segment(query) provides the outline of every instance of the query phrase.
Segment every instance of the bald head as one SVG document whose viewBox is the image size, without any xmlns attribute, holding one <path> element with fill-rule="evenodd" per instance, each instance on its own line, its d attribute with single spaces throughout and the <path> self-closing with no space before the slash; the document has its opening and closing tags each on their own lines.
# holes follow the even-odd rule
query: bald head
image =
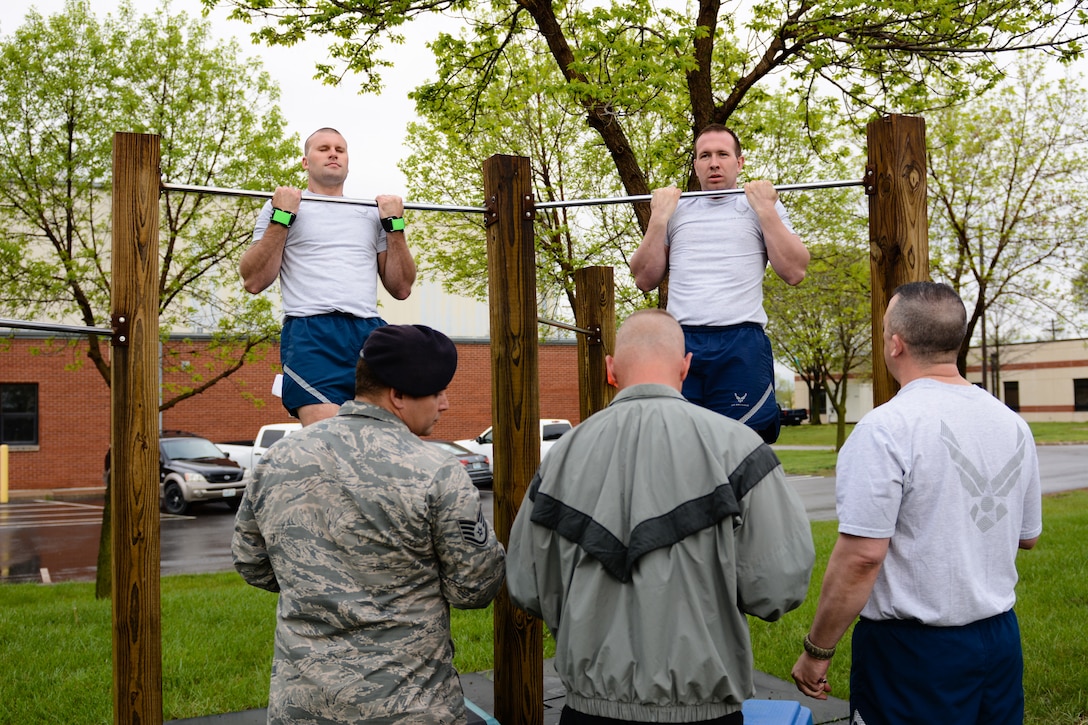
<svg viewBox="0 0 1088 725">
<path fill-rule="evenodd" d="M 620 389 L 640 383 L 655 383 L 668 385 L 679 391 L 690 364 L 690 355 L 686 355 L 683 331 L 675 319 L 667 311 L 656 309 L 648 309 L 635 312 L 617 330 L 615 354 L 607 358 L 606 362 L 611 373 Z"/>
</svg>

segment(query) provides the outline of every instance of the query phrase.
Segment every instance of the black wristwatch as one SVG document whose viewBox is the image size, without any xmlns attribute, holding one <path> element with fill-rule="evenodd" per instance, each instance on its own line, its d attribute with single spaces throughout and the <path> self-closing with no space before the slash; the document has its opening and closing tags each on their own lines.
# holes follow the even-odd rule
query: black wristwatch
<svg viewBox="0 0 1088 725">
<path fill-rule="evenodd" d="M 285 210 L 273 207 L 270 222 L 289 228 L 295 219 L 297 214 Z"/>
<path fill-rule="evenodd" d="M 404 219 L 399 216 L 389 216 L 381 219 L 381 225 L 386 232 L 404 231 L 406 225 Z"/>
</svg>

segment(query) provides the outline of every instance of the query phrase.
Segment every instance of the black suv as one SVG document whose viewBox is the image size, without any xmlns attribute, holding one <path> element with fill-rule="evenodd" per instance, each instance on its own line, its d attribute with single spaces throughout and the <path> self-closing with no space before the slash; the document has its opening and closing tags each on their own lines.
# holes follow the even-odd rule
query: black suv
<svg viewBox="0 0 1088 725">
<path fill-rule="evenodd" d="M 187 432 L 167 430 L 160 433 L 159 443 L 160 453 L 160 505 L 165 512 L 178 515 L 186 513 L 192 503 L 223 500 L 235 510 L 239 505 L 245 484 L 243 480 L 245 471 L 237 462 L 229 458 L 210 440 Z"/>
</svg>

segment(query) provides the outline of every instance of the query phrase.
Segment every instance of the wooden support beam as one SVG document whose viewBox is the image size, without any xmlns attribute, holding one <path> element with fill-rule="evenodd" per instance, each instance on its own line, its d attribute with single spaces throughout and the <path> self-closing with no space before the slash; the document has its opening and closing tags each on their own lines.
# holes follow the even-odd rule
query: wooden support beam
<svg viewBox="0 0 1088 725">
<path fill-rule="evenodd" d="M 924 281 L 930 279 L 929 268 L 926 160 L 925 124 L 923 118 L 898 115 L 889 115 L 869 123 L 867 129 L 868 163 L 866 174 L 866 192 L 869 196 L 871 275 L 872 283 L 873 385 L 874 407 L 886 402 L 897 392 L 898 386 L 888 371 L 883 356 L 883 318 L 889 299 L 899 285 L 914 281 Z"/>
<path fill-rule="evenodd" d="M 574 274 L 576 300 L 574 312 L 576 325 L 581 328 L 596 331 L 595 335 L 578 334 L 577 339 L 578 353 L 580 420 L 584 420 L 594 413 L 606 407 L 613 399 L 617 390 L 606 382 L 605 356 L 615 351 L 616 318 L 614 282 L 614 273 L 611 267 L 595 266 L 578 269 Z"/>
<path fill-rule="evenodd" d="M 159 318 L 158 314 L 160 146 L 158 136 L 118 132 L 113 141 L 111 317 L 114 331 L 111 365 L 111 453 L 113 684 L 114 723 L 147 725 L 162 722 L 159 478 L 158 425 L 158 364 Z"/>
<path fill-rule="evenodd" d="M 494 494 L 494 518 L 497 537 L 508 546 L 512 524 L 529 483 L 539 463 L 540 447 L 539 363 L 538 358 L 535 249 L 533 225 L 535 214 L 528 158 L 496 155 L 487 159 L 483 166 L 487 237 L 491 343 Z M 495 715 L 499 722 L 520 725 L 543 725 L 543 647 L 541 622 L 513 606 L 505 587 L 494 603 L 495 657 Z"/>
</svg>

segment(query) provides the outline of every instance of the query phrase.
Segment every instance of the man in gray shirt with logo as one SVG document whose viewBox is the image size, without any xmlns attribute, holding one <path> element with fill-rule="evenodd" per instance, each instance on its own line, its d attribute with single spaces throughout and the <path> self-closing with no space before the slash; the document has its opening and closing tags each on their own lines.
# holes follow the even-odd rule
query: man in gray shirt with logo
<svg viewBox="0 0 1088 725">
<path fill-rule="evenodd" d="M 990 725 L 1023 723 L 1022 648 L 1014 607 L 1017 551 L 1032 548 L 1042 532 L 1040 478 L 1034 441 L 1028 424 L 992 395 L 963 378 L 957 368 L 957 355 L 967 327 L 964 304 L 950 285 L 918 282 L 901 286 L 891 298 L 883 322 L 884 357 L 889 371 L 902 387 L 891 400 L 862 417 L 838 456 L 836 487 L 839 536 L 829 560 L 814 621 L 792 674 L 801 693 L 824 700 L 832 688 L 826 677 L 838 641 L 860 614 L 852 635 L 850 691 L 851 724 L 875 725 L 948 723 Z"/>
</svg>

